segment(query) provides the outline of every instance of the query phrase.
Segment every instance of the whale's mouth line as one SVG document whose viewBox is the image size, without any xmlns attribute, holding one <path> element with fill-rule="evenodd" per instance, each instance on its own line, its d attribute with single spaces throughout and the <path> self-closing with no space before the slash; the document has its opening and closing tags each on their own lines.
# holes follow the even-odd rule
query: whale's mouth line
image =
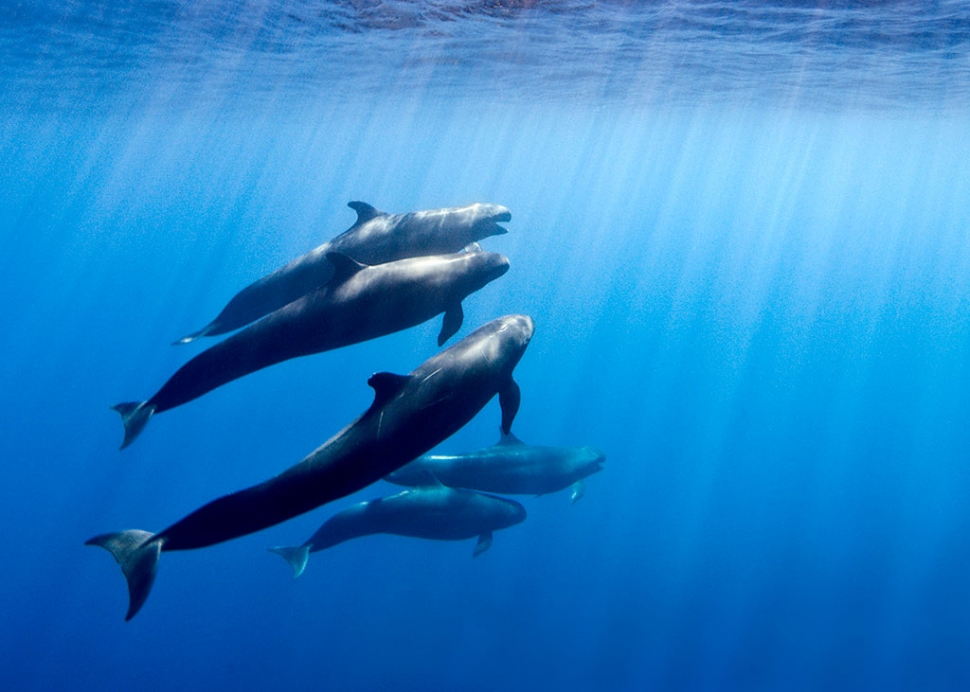
<svg viewBox="0 0 970 692">
<path fill-rule="evenodd" d="M 508 230 L 499 224 L 511 221 L 511 211 L 504 211 L 480 219 L 475 225 L 481 228 L 488 230 L 488 235 L 493 236 L 507 234 Z"/>
<path fill-rule="evenodd" d="M 488 234 L 492 236 L 507 234 L 509 230 L 492 219 L 490 218 L 479 222 L 479 227 L 487 230 Z"/>
</svg>

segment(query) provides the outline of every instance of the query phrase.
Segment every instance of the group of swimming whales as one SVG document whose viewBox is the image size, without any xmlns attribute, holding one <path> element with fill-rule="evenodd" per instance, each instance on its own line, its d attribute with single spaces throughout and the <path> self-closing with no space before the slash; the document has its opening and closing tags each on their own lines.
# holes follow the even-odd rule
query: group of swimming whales
<svg viewBox="0 0 970 692">
<path fill-rule="evenodd" d="M 150 593 L 161 552 L 202 548 L 265 529 L 357 491 L 381 479 L 412 487 L 394 496 L 357 504 L 335 515 L 301 546 L 271 549 L 285 556 L 299 577 L 310 554 L 358 536 L 383 533 L 447 540 L 479 537 L 475 556 L 490 547 L 492 532 L 525 520 L 522 504 L 487 492 L 542 494 L 573 485 L 573 502 L 582 495 L 582 478 L 601 469 L 604 455 L 593 448 L 530 447 L 515 439 L 510 429 L 520 404 L 520 391 L 511 374 L 532 338 L 534 327 L 531 317 L 512 314 L 492 320 L 404 376 L 380 371 L 367 380 L 376 393 L 369 409 L 298 463 L 262 483 L 211 501 L 160 532 L 129 530 L 95 536 L 85 543 L 106 548 L 121 566 L 129 589 L 128 621 L 139 611 Z M 361 202 L 349 203 L 359 216 L 351 229 L 241 290 L 211 323 L 176 344 L 241 330 L 186 362 L 148 401 L 117 404 L 126 429 L 122 449 L 131 444 L 154 415 L 185 403 L 235 379 L 281 361 L 358 343 L 409 328 L 444 312 L 439 347 L 462 327 L 462 300 L 506 272 L 510 264 L 504 255 L 481 250 L 478 240 L 507 232 L 499 223 L 512 219 L 507 207 L 485 204 L 389 215 Z M 501 441 L 493 447 L 457 457 L 422 456 L 471 420 L 497 393 L 501 410 Z"/>
</svg>

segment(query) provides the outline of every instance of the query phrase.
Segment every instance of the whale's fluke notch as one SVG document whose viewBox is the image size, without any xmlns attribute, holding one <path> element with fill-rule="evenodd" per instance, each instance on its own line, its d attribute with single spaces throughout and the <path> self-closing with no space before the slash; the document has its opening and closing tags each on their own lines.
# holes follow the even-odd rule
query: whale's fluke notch
<svg viewBox="0 0 970 692">
<path fill-rule="evenodd" d="M 147 424 L 149 419 L 155 411 L 155 405 L 144 402 L 123 402 L 111 407 L 112 410 L 116 411 L 121 415 L 125 431 L 123 442 L 120 449 L 124 449 L 132 443 L 138 436 Z"/>
<path fill-rule="evenodd" d="M 493 533 L 490 531 L 480 535 L 473 552 L 473 558 L 477 557 L 486 551 L 491 547 L 493 538 Z"/>
<path fill-rule="evenodd" d="M 155 578 L 163 540 L 153 540 L 153 534 L 140 530 L 127 530 L 121 532 L 98 535 L 86 541 L 85 545 L 99 546 L 109 551 L 120 565 L 127 581 L 129 596 L 129 607 L 125 619 L 127 621 L 134 617 L 144 604 L 149 594 Z"/>
<path fill-rule="evenodd" d="M 462 303 L 458 304 L 446 310 L 443 317 L 442 326 L 438 338 L 438 347 L 443 346 L 445 342 L 457 333 L 462 326 L 464 317 Z"/>
<path fill-rule="evenodd" d="M 370 221 L 379 216 L 385 214 L 368 203 L 360 201 L 350 201 L 347 206 L 357 212 L 358 217 L 355 225 L 359 225 Z"/>
<path fill-rule="evenodd" d="M 304 572 L 307 566 L 310 549 L 310 545 L 303 545 L 299 546 L 281 546 L 269 548 L 268 551 L 280 555 L 287 561 L 293 570 L 293 578 L 295 579 L 301 576 Z"/>
<path fill-rule="evenodd" d="M 362 270 L 367 266 L 358 262 L 342 252 L 334 251 L 326 252 L 326 257 L 333 267 L 334 270 L 328 283 L 331 285 L 337 285 L 347 280 Z"/>
<path fill-rule="evenodd" d="M 521 399 L 521 393 L 518 384 L 510 377 L 507 386 L 499 392 L 499 401 L 502 414 L 501 425 L 501 431 L 506 435 L 511 434 L 511 427 L 520 405 Z"/>
</svg>

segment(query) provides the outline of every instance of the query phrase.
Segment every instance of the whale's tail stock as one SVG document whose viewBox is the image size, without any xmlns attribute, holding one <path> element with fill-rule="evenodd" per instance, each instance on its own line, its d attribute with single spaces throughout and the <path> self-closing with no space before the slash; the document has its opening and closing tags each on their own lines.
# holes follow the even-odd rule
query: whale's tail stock
<svg viewBox="0 0 970 692">
<path fill-rule="evenodd" d="M 120 532 L 98 535 L 86 541 L 85 545 L 99 546 L 109 551 L 120 565 L 127 581 L 129 596 L 129 607 L 125 620 L 130 620 L 140 609 L 148 597 L 154 581 L 163 541 L 149 532 L 138 530 L 128 530 Z"/>
<path fill-rule="evenodd" d="M 155 405 L 147 402 L 124 402 L 111 407 L 112 410 L 116 411 L 121 415 L 125 431 L 123 442 L 120 449 L 124 449 L 132 443 L 139 435 L 156 409 Z"/>
</svg>

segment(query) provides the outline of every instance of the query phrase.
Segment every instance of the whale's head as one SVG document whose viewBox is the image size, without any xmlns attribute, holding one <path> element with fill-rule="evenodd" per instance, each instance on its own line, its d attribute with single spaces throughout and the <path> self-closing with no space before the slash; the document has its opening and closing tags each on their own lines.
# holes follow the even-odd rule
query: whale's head
<svg viewBox="0 0 970 692">
<path fill-rule="evenodd" d="M 518 363 L 530 342 L 534 333 L 534 321 L 528 315 L 514 314 L 499 318 L 485 325 L 486 328 L 491 327 L 494 339 L 504 359 L 508 362 L 510 370 Z"/>
<path fill-rule="evenodd" d="M 505 528 L 521 523 L 526 519 L 527 514 L 523 505 L 517 501 L 507 498 L 495 496 L 489 496 L 501 501 L 496 529 Z"/>
<path fill-rule="evenodd" d="M 584 478 L 598 472 L 603 470 L 603 464 L 605 461 L 605 454 L 600 450 L 594 447 L 589 446 L 585 446 L 578 449 L 572 461 L 576 475 L 580 478 Z"/>
<path fill-rule="evenodd" d="M 489 283 L 503 276 L 510 269 L 510 263 L 507 257 L 499 253 L 482 251 L 478 249 L 452 255 L 457 264 L 461 265 L 461 273 L 464 278 L 463 294 L 467 295 L 480 289 Z"/>
<path fill-rule="evenodd" d="M 506 234 L 508 230 L 499 224 L 509 222 L 512 214 L 508 208 L 498 204 L 476 203 L 462 209 L 464 218 L 470 229 L 470 241 L 477 241 L 488 237 Z"/>
<path fill-rule="evenodd" d="M 514 369 L 522 357 L 533 335 L 534 323 L 530 317 L 523 315 L 507 315 L 488 322 L 436 357 L 448 360 L 451 368 L 460 373 L 463 378 L 471 377 L 480 378 L 483 386 L 496 387 L 501 391 L 507 388 Z"/>
</svg>

